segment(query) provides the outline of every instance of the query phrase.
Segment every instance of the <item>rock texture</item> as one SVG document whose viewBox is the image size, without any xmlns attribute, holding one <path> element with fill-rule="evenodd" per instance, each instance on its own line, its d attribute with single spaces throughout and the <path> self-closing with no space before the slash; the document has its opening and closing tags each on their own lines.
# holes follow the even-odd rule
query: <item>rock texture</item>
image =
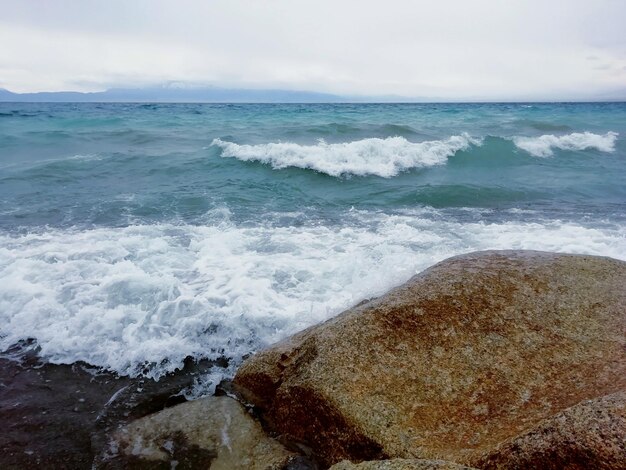
<svg viewBox="0 0 626 470">
<path fill-rule="evenodd" d="M 94 467 L 99 469 L 126 468 L 166 469 L 175 468 L 225 470 L 264 470 L 297 468 L 298 457 L 273 439 L 265 435 L 259 424 L 252 418 L 238 402 L 228 397 L 210 397 L 175 406 L 133 422 L 113 433 L 107 448 Z"/>
<path fill-rule="evenodd" d="M 448 461 L 438 460 L 408 459 L 393 459 L 389 460 L 369 461 L 356 464 L 348 461 L 343 461 L 332 466 L 329 470 L 476 470 L 468 467 Z"/>
<path fill-rule="evenodd" d="M 255 404 L 271 429 L 311 447 L 326 466 L 346 459 L 358 461 L 391 458 L 441 459 L 470 464 L 502 443 L 578 402 L 626 389 L 626 263 L 608 258 L 523 251 L 511 252 L 480 252 L 449 259 L 412 278 L 409 282 L 382 297 L 357 306 L 323 324 L 308 329 L 250 358 L 239 370 L 233 382 L 245 400 Z"/>
<path fill-rule="evenodd" d="M 38 347 L 31 341 L 23 341 L 0 353 L 0 421 L 2 428 L 0 435 L 0 469 L 49 468 L 89 468 L 102 443 L 102 438 L 109 429 L 185 400 L 179 392 L 193 385 L 197 376 L 215 366 L 227 367 L 225 361 L 186 361 L 184 368 L 161 378 L 158 382 L 147 378 L 121 377 L 81 362 L 70 364 L 51 364 L 40 357 Z"/>
<path fill-rule="evenodd" d="M 542 422 L 538 426 L 523 434 L 502 444 L 476 465 L 484 469 L 517 469 L 521 470 L 554 469 L 583 470 L 587 469 L 606 470 L 626 469 L 626 392 L 621 392 L 597 399 L 585 401 L 566 410 Z"/>
</svg>

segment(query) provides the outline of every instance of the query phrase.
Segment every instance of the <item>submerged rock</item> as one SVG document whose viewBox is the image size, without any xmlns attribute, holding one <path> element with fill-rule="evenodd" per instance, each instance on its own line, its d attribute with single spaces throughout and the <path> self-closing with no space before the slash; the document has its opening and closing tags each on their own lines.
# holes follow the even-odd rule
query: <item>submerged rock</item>
<svg viewBox="0 0 626 470">
<path fill-rule="evenodd" d="M 24 351 L 17 345 L 0 355 L 0 421 L 2 428 L 0 435 L 0 469 L 52 468 L 90 468 L 93 458 L 91 438 L 97 431 L 96 418 L 110 398 L 121 388 L 129 385 L 130 380 L 100 371 L 85 364 L 59 365 L 42 362 L 33 350 Z"/>
<path fill-rule="evenodd" d="M 0 435 L 0 469 L 45 468 L 91 468 L 92 461 L 104 443 L 103 438 L 109 430 L 129 421 L 163 409 L 185 400 L 181 393 L 187 388 L 193 386 L 198 376 L 214 366 L 225 366 L 224 361 L 186 361 L 184 368 L 163 377 L 158 381 L 145 378 L 135 378 L 123 377 L 80 362 L 72 364 L 52 364 L 40 358 L 36 344 L 26 341 L 0 353 L 0 421 L 2 428 Z"/>
<path fill-rule="evenodd" d="M 389 460 L 367 461 L 355 464 L 348 461 L 343 461 L 332 466 L 329 470 L 477 470 L 466 466 L 447 461 L 439 460 L 409 459 L 393 459 Z"/>
<path fill-rule="evenodd" d="M 108 446 L 95 466 L 100 469 L 123 468 L 169 469 L 174 468 L 225 470 L 262 470 L 298 468 L 298 456 L 284 447 L 277 441 L 265 435 L 261 427 L 238 402 L 228 397 L 208 397 L 172 407 L 128 424 L 112 433 Z"/>
<path fill-rule="evenodd" d="M 592 400 L 584 401 L 542 422 L 534 428 L 517 437 L 505 442 L 477 463 L 479 467 L 485 469 L 517 469 L 521 470 L 554 469 L 583 470 L 587 469 L 606 470 L 626 469 L 626 391 Z"/>
<path fill-rule="evenodd" d="M 238 371 L 233 383 L 244 399 L 255 405 L 270 428 L 288 438 L 309 445 L 325 465 L 331 465 L 345 459 L 360 461 L 397 457 L 402 458 L 441 459 L 471 464 L 500 444 L 580 401 L 626 389 L 626 263 L 608 258 L 526 251 L 494 251 L 468 254 L 443 261 L 380 298 L 355 307 L 322 324 L 306 330 L 248 359 Z"/>
</svg>

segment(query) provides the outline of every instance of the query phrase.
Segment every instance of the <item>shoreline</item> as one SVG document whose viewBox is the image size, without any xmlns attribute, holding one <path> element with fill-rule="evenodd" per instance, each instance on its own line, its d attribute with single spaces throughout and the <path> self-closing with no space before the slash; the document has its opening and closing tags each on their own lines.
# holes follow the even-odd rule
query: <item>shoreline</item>
<svg viewBox="0 0 626 470">
<path fill-rule="evenodd" d="M 176 468 L 210 468 L 215 461 L 218 468 L 301 470 L 478 468 L 482 469 L 625 468 L 623 444 L 626 433 L 626 397 L 623 326 L 626 301 L 626 262 L 606 257 L 517 250 L 474 252 L 444 260 L 382 296 L 358 304 L 331 319 L 308 328 L 247 358 L 230 381 L 221 382 L 213 395 L 189 401 L 181 394 L 201 374 L 216 366 L 228 367 L 227 361 L 186 361 L 183 368 L 158 380 L 121 377 L 80 362 L 64 365 L 42 362 L 33 343 L 19 344 L 0 354 L 0 417 L 7 431 L 0 435 L 0 463 L 3 468 Z M 371 461 L 361 467 L 348 462 Z"/>
<path fill-rule="evenodd" d="M 34 348 L 15 345 L 0 354 L 0 420 L 3 424 L 4 432 L 0 433 L 0 467 L 5 468 L 31 468 L 44 465 L 50 468 L 90 468 L 94 459 L 100 451 L 107 433 L 113 429 L 131 421 L 187 401 L 181 393 L 191 386 L 198 375 L 214 366 L 227 366 L 225 361 L 199 361 L 187 360 L 183 368 L 156 381 L 148 378 L 122 376 L 79 361 L 71 364 L 52 364 L 41 359 Z"/>
</svg>

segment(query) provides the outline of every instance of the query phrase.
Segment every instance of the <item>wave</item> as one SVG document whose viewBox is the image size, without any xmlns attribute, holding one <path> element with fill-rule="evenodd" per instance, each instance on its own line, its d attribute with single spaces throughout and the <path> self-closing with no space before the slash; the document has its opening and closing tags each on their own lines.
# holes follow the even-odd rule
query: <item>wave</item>
<svg viewBox="0 0 626 470">
<path fill-rule="evenodd" d="M 342 214 L 342 224 L 330 226 L 312 223 L 299 226 L 238 226 L 226 217 L 207 226 L 162 224 L 86 230 L 51 230 L 42 233 L 11 236 L 0 234 L 0 346 L 4 349 L 22 339 L 35 338 L 44 357 L 59 364 L 83 361 L 127 375 L 145 374 L 154 378 L 182 366 L 185 357 L 228 358 L 233 369 L 249 353 L 332 316 L 366 298 L 380 295 L 427 267 L 447 257 L 469 251 L 487 249 L 537 249 L 605 255 L 624 259 L 626 252 L 625 226 L 595 227 L 557 221 L 457 222 L 442 212 L 433 209 L 392 215 L 370 211 L 349 211 Z M 232 369 L 216 372 L 205 385 L 210 388 L 223 377 L 232 373 Z"/>
<path fill-rule="evenodd" d="M 538 137 L 514 137 L 512 140 L 517 147 L 537 157 L 548 157 L 553 155 L 553 149 L 556 148 L 562 150 L 578 150 L 595 149 L 604 152 L 613 152 L 618 135 L 616 132 L 608 132 L 602 135 L 589 132 L 573 133 L 561 136 L 557 136 L 549 134 Z"/>
<path fill-rule="evenodd" d="M 466 151 L 473 147 L 482 146 L 485 138 L 477 138 L 465 133 L 445 139 L 412 143 L 403 137 L 371 138 L 342 143 L 328 143 L 323 140 L 314 145 L 304 145 L 288 142 L 281 142 L 251 145 L 234 143 L 217 138 L 210 145 L 221 148 L 221 156 L 225 158 L 234 158 L 244 161 L 254 161 L 271 165 L 274 169 L 295 168 L 309 169 L 335 177 L 352 175 L 359 176 L 373 175 L 388 178 L 408 170 L 446 164 L 449 158 L 461 151 Z M 614 152 L 618 133 L 610 131 L 605 134 L 597 134 L 589 132 L 573 133 L 559 136 L 548 134 L 537 137 L 517 136 L 506 138 L 493 136 L 491 145 L 496 141 L 512 141 L 516 147 L 536 157 L 548 157 L 554 155 L 554 149 L 569 151 L 592 149 L 604 152 Z"/>
<path fill-rule="evenodd" d="M 329 144 L 322 140 L 315 145 L 303 145 L 285 142 L 250 145 L 243 145 L 218 139 L 214 139 L 211 145 L 219 147 L 222 152 L 222 157 L 230 157 L 245 161 L 256 161 L 270 165 L 277 170 L 289 167 L 310 169 L 336 177 L 348 175 L 364 176 L 371 175 L 386 177 L 395 176 L 402 171 L 445 164 L 447 159 L 459 151 L 469 149 L 471 145 L 480 146 L 483 140 L 474 138 L 465 133 L 442 140 L 427 141 L 418 143 L 410 142 L 403 137 L 371 138 L 350 142 Z"/>
</svg>

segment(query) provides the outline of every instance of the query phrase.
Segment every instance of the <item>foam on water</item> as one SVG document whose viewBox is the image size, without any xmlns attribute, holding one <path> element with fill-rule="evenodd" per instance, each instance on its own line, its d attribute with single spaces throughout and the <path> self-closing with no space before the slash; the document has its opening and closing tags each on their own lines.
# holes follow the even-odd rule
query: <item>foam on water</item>
<svg viewBox="0 0 626 470">
<path fill-rule="evenodd" d="M 405 170 L 445 164 L 447 159 L 459 151 L 469 149 L 471 145 L 481 145 L 481 139 L 472 138 L 466 133 L 443 140 L 426 141 L 417 143 L 411 142 L 402 137 L 370 138 L 344 143 L 327 144 L 323 139 L 315 145 L 302 145 L 288 142 L 271 143 L 255 145 L 242 145 L 217 139 L 213 140 L 212 145 L 221 148 L 223 157 L 232 157 L 244 161 L 256 161 L 271 165 L 276 169 L 291 167 L 310 169 L 336 177 L 349 174 L 358 176 L 375 175 L 383 177 L 392 177 Z"/>
<path fill-rule="evenodd" d="M 549 134 L 538 137 L 514 137 L 513 142 L 519 148 L 526 151 L 532 155 L 538 157 L 548 157 L 553 155 L 553 148 L 564 150 L 578 150 L 595 149 L 604 152 L 613 152 L 618 135 L 616 132 L 608 132 L 605 134 L 596 134 L 589 132 L 575 133 L 559 136 Z"/>
<path fill-rule="evenodd" d="M 363 299 L 380 295 L 436 262 L 456 254 L 479 249 L 534 249 L 626 257 L 626 227 L 614 225 L 598 228 L 556 221 L 537 222 L 463 223 L 439 216 L 433 210 L 392 215 L 375 212 L 346 211 L 341 225 L 266 226 L 239 226 L 227 220 L 208 226 L 161 224 L 87 230 L 55 230 L 18 236 L 0 235 L 0 345 L 3 349 L 21 339 L 36 338 L 43 355 L 52 361 L 69 363 L 80 360 L 125 374 L 157 377 L 182 365 L 185 356 L 232 359 L 230 370 L 214 370 L 197 393 L 212 387 L 241 361 L 242 356 L 332 316 Z"/>
</svg>

